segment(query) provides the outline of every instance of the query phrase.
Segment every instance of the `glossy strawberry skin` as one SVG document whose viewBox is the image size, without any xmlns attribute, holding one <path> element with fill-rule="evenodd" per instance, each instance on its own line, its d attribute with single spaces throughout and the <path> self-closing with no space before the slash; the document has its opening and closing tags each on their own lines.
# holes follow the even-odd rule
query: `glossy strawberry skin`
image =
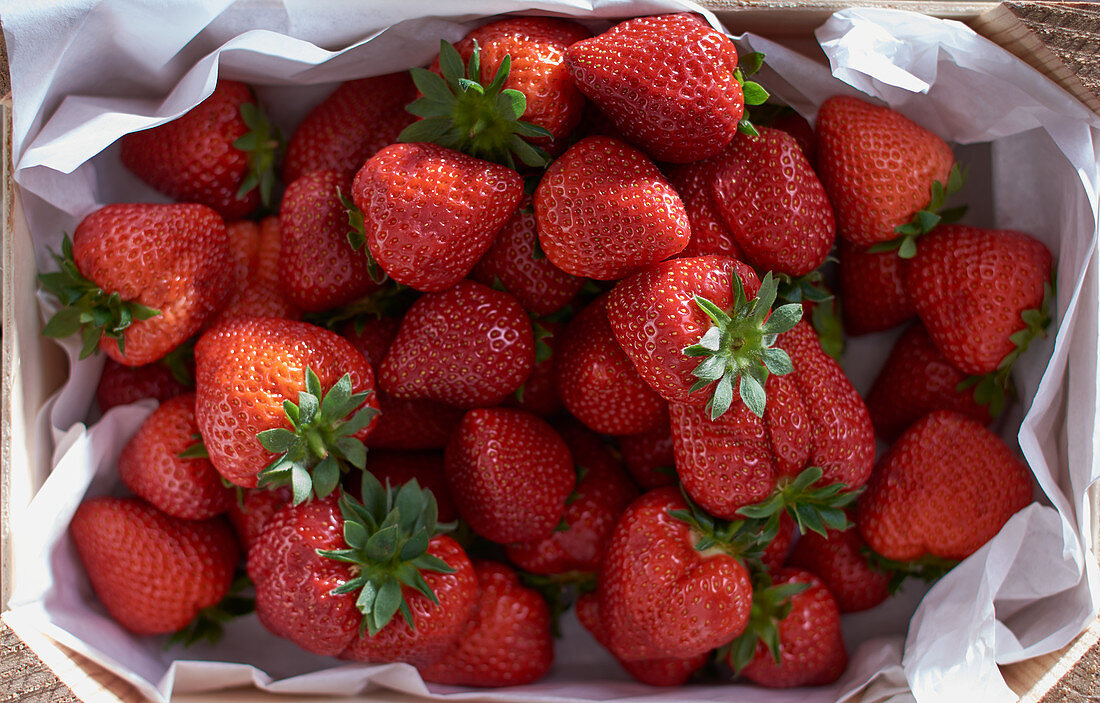
<svg viewBox="0 0 1100 703">
<path fill-rule="evenodd" d="M 379 150 L 396 142 L 401 131 L 416 119 L 403 108 L 416 98 L 416 91 L 408 71 L 347 81 L 311 110 L 298 126 L 289 142 L 282 169 L 284 183 L 291 183 L 312 171 L 335 171 L 351 179 L 366 160 Z"/>
<path fill-rule="evenodd" d="M 696 359 L 683 354 L 683 348 L 697 343 L 712 325 L 711 320 L 693 300 L 695 294 L 707 299 L 726 311 L 733 305 L 733 274 L 740 278 L 748 299 L 755 297 L 760 284 L 751 268 L 739 261 L 722 256 L 710 255 L 691 259 L 674 259 L 646 269 L 618 283 L 607 297 L 606 308 L 608 320 L 620 345 L 633 362 L 640 376 L 668 401 L 703 405 L 708 397 L 705 390 L 689 394 L 689 390 L 697 379 L 692 373 L 698 364 Z"/>
<path fill-rule="evenodd" d="M 923 416 L 935 410 L 953 410 L 964 414 L 987 426 L 992 420 L 988 406 L 977 404 L 972 388 L 960 391 L 956 389 L 968 376 L 952 366 L 938 350 L 922 325 L 917 321 L 899 337 L 875 381 L 867 398 L 867 406 L 877 434 L 888 442 L 893 442 L 906 429 Z"/>
<path fill-rule="evenodd" d="M 732 234 L 746 261 L 761 271 L 772 271 L 798 277 L 813 271 L 823 264 L 835 240 L 835 223 L 832 209 L 824 189 L 794 138 L 783 131 L 760 127 L 758 138 L 739 133 L 717 158 L 712 185 L 713 204 Z"/>
<path fill-rule="evenodd" d="M 566 273 L 602 280 L 618 279 L 640 268 L 657 263 L 681 251 L 690 239 L 690 224 L 680 197 L 652 162 L 643 154 L 632 147 L 607 137 L 587 137 L 571 147 L 548 168 L 536 189 L 534 200 L 541 248 L 552 263 Z"/>
<path fill-rule="evenodd" d="M 536 315 L 549 315 L 565 307 L 580 292 L 585 280 L 567 273 L 558 268 L 538 250 L 538 234 L 536 218 L 531 200 L 526 197 L 520 207 L 505 224 L 496 237 L 493 244 L 470 274 L 472 279 L 489 286 L 499 285 L 514 296 L 527 311 Z"/>
<path fill-rule="evenodd" d="M 234 500 L 226 514 L 236 533 L 243 552 L 247 553 L 263 531 L 269 519 L 291 500 L 291 492 L 287 486 L 268 489 L 245 489 L 239 500 Z"/>
<path fill-rule="evenodd" d="M 558 393 L 569 412 L 591 429 L 603 434 L 622 435 L 642 433 L 656 428 L 665 416 L 667 404 L 638 374 L 629 358 L 619 345 L 605 315 L 604 297 L 591 303 L 569 323 L 559 348 L 555 371 L 555 381 Z"/>
<path fill-rule="evenodd" d="M 379 377 L 381 386 L 388 394 L 401 398 L 423 398 L 466 408 L 496 405 L 520 386 L 530 373 L 534 363 L 534 341 L 531 323 L 520 305 L 512 296 L 471 281 L 463 281 L 449 290 L 421 297 L 405 315 L 398 333 L 380 367 Z"/>
<path fill-rule="evenodd" d="M 619 444 L 624 464 L 636 483 L 645 491 L 664 486 L 676 485 L 674 446 L 670 428 L 666 417 L 658 429 L 642 434 L 619 437 Z"/>
<path fill-rule="evenodd" d="M 890 578 L 886 573 L 873 569 L 862 552 L 866 542 L 860 537 L 858 529 L 853 528 L 842 532 L 830 531 L 827 538 L 812 532 L 800 536 L 789 559 L 790 566 L 806 570 L 819 577 L 832 594 L 841 613 L 858 612 L 872 608 L 886 600 L 890 594 L 889 584 Z"/>
<path fill-rule="evenodd" d="M 491 245 L 496 234 L 515 211 L 522 197 L 523 183 L 518 173 L 506 167 L 480 160 L 434 144 L 406 143 L 384 147 L 366 162 L 355 177 L 352 190 L 354 203 L 363 212 L 367 246 L 379 265 L 394 281 L 424 292 L 439 292 L 452 287 L 467 275 Z"/>
<path fill-rule="evenodd" d="M 747 624 L 751 606 L 752 588 L 747 572 L 741 562 L 728 554 L 715 550 L 704 553 L 696 551 L 694 546 L 698 538 L 688 525 L 670 516 L 668 511 L 685 510 L 687 506 L 675 488 L 661 488 L 645 494 L 628 507 L 617 524 L 607 548 L 598 583 L 599 613 L 606 631 L 608 646 L 616 657 L 628 661 L 669 658 L 684 659 L 706 653 L 738 636 Z"/>
<path fill-rule="evenodd" d="M 436 401 L 424 399 L 404 399 L 391 396 L 379 390 L 378 400 L 381 411 L 374 430 L 366 440 L 366 445 L 370 448 L 416 451 L 445 448 L 451 437 L 456 432 L 463 415 L 463 410 Z"/>
<path fill-rule="evenodd" d="M 912 561 L 929 554 L 944 559 L 962 560 L 991 540 L 1010 517 L 1029 503 L 1032 495 L 1030 472 L 999 437 L 975 421 L 952 411 L 936 411 L 924 417 L 907 430 L 880 461 L 859 502 L 857 522 L 861 535 L 875 552 L 891 560 Z M 955 467 L 954 471 L 944 471 L 942 467 Z"/>
<path fill-rule="evenodd" d="M 347 209 L 339 197 L 349 193 L 351 180 L 333 171 L 311 172 L 288 185 L 281 201 L 279 219 L 282 236 L 280 256 L 280 281 L 283 294 L 292 305 L 309 312 L 318 312 L 345 305 L 376 290 L 379 286 L 371 279 L 367 259 L 362 252 L 352 249 L 347 238 L 349 229 Z"/>
<path fill-rule="evenodd" d="M 873 253 L 862 247 L 841 239 L 839 243 L 839 293 L 841 298 L 844 332 L 854 336 L 887 330 L 899 326 L 917 315 L 906 285 L 904 273 L 909 263 L 892 251 Z"/>
<path fill-rule="evenodd" d="M 550 613 L 546 602 L 537 592 L 522 585 L 516 573 L 504 563 L 476 561 L 474 567 L 478 580 L 478 601 L 454 649 L 434 664 L 418 669 L 425 681 L 455 685 L 495 687 L 529 684 L 541 678 L 549 671 L 553 661 L 553 642 Z"/>
<path fill-rule="evenodd" d="M 96 399 L 101 411 L 105 412 L 113 407 L 132 403 L 149 398 L 162 402 L 186 392 L 192 389 L 179 381 L 165 365 L 156 363 L 139 366 L 125 366 L 109 358 L 105 363 L 96 392 Z"/>
<path fill-rule="evenodd" d="M 125 330 L 125 356 L 120 352 L 116 341 L 105 336 L 100 340 L 100 349 L 117 362 L 131 366 L 140 366 L 158 360 L 187 340 L 226 305 L 233 289 L 233 272 L 224 222 L 217 213 L 201 205 L 114 204 L 103 207 L 86 217 L 73 234 L 73 257 L 79 272 L 108 293 L 118 293 L 122 300 L 136 302 L 161 312 L 146 320 L 134 320 Z"/>
<path fill-rule="evenodd" d="M 370 392 L 364 404 L 377 409 L 373 371 L 356 349 L 336 334 L 310 324 L 274 318 L 238 317 L 222 323 L 202 336 L 196 346 L 197 420 L 213 464 L 226 479 L 245 488 L 256 487 L 258 473 L 277 456 L 262 446 L 256 436 L 261 431 L 277 428 L 291 428 L 283 407 L 284 400 L 299 402 L 299 393 L 305 390 L 306 368 L 312 368 L 326 392 L 346 373 L 350 374 L 353 393 Z M 362 440 L 370 435 L 377 418 L 353 436 Z"/>
<path fill-rule="evenodd" d="M 142 635 L 169 633 L 180 630 L 194 619 L 201 609 L 217 604 L 229 591 L 238 557 L 236 540 L 228 524 L 220 518 L 192 521 L 166 516 L 141 499 L 101 497 L 85 500 L 76 511 L 69 528 L 79 555 L 96 595 L 113 618 L 131 632 Z"/>
<path fill-rule="evenodd" d="M 241 218 L 257 208 L 260 202 L 259 189 L 254 189 L 239 199 L 236 194 L 248 172 L 248 155 L 233 146 L 233 142 L 248 133 L 249 129 L 240 112 L 242 103 L 256 103 L 251 91 L 244 83 L 223 80 L 218 82 L 213 93 L 189 112 L 172 121 L 156 127 L 122 136 L 120 155 L 123 164 L 148 184 L 178 201 L 200 203 L 213 209 L 227 219 Z"/>
<path fill-rule="evenodd" d="M 665 169 L 668 179 L 680 196 L 688 216 L 691 229 L 691 240 L 678 256 L 682 258 L 690 258 L 712 254 L 718 254 L 741 260 L 743 255 L 732 233 L 713 203 L 712 188 L 719 158 L 712 158 L 685 164 L 677 164 Z"/>
<path fill-rule="evenodd" d="M 1040 308 L 1044 295 L 1044 286 L 1050 282 L 1052 259 L 1050 252 L 1042 243 L 1026 234 L 1005 230 L 986 230 L 967 226 L 945 225 L 921 239 L 917 255 L 906 270 L 905 281 L 919 316 L 937 347 L 955 367 L 968 374 L 981 375 L 994 371 L 1015 346 L 1009 336 L 1027 326 L 1021 318 L 1022 311 Z"/>
<path fill-rule="evenodd" d="M 660 161 L 689 162 L 709 157 L 724 148 L 736 133 L 744 108 L 741 86 L 734 76 L 738 56 L 732 41 L 692 14 L 683 13 L 630 19 L 593 38 L 577 42 L 566 51 L 566 64 L 577 87 L 605 113 L 622 133 Z"/>
<path fill-rule="evenodd" d="M 930 202 L 932 182 L 937 180 L 946 185 L 954 160 L 952 152 L 942 139 L 895 111 L 852 97 L 836 96 L 823 103 L 817 117 L 818 151 L 818 171 L 836 213 L 839 236 L 863 247 L 896 238 L 895 228 L 907 222 Z"/>
<path fill-rule="evenodd" d="M 355 346 L 374 369 L 378 369 L 385 355 L 396 336 L 400 327 L 401 319 L 397 317 L 385 317 L 379 318 L 369 317 L 358 322 L 349 322 L 341 328 L 340 334 Z"/>
<path fill-rule="evenodd" d="M 281 277 L 281 266 L 282 234 L 278 217 L 266 217 L 259 224 L 249 221 L 239 221 L 227 225 L 237 284 L 236 293 L 218 318 L 219 321 L 233 317 L 248 316 L 277 317 L 292 320 L 302 319 L 302 310 L 290 303 L 284 293 Z"/>
<path fill-rule="evenodd" d="M 233 491 L 222 484 L 220 475 L 207 458 L 179 458 L 179 454 L 200 441 L 195 416 L 195 394 L 189 393 L 165 401 L 150 415 L 123 449 L 118 461 L 119 476 L 129 489 L 168 515 L 189 520 L 203 520 L 225 512 L 234 500 Z"/>
<path fill-rule="evenodd" d="M 501 408 L 487 408 L 468 411 L 447 448 L 445 457 L 447 478 L 451 493 L 462 517 L 478 534 L 494 542 L 503 543 L 540 539 L 549 536 L 561 520 L 567 498 L 575 486 L 573 459 L 564 441 L 546 422 L 524 411 Z"/>
</svg>

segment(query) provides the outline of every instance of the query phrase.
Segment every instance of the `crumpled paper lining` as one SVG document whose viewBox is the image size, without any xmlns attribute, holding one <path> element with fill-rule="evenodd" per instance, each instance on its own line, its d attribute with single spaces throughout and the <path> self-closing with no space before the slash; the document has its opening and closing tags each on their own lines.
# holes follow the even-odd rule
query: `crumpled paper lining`
<svg viewBox="0 0 1100 703">
<path fill-rule="evenodd" d="M 516 689 L 479 691 L 423 684 L 408 665 L 353 666 L 310 655 L 265 633 L 254 617 L 234 624 L 221 646 L 163 652 L 160 638 L 134 639 L 113 622 L 94 599 L 64 531 L 82 497 L 117 490 L 114 467 L 120 448 L 155 405 L 151 400 L 111 411 L 85 429 L 101 360 L 75 361 L 76 344 L 64 341 L 73 368 L 69 383 L 43 410 L 35 431 L 53 436 L 53 471 L 28 508 L 13 518 L 17 583 L 10 615 L 113 670 L 152 698 L 246 684 L 284 693 L 358 693 L 382 686 L 434 697 L 537 701 L 648 700 L 826 701 L 846 699 L 865 687 L 863 700 L 1014 699 L 995 666 L 1055 650 L 1070 641 L 1097 612 L 1097 567 L 1086 555 L 1088 530 L 1084 490 L 1100 476 L 1095 457 L 1097 402 L 1097 213 L 1099 185 L 1097 119 L 1069 95 L 961 24 L 896 11 L 863 9 L 839 12 L 817 32 L 833 71 L 763 38 L 745 35 L 742 44 L 769 54 L 760 81 L 811 120 L 822 100 L 838 92 L 872 94 L 956 144 L 994 143 L 957 150 L 975 157 L 988 179 L 968 184 L 969 195 L 994 193 L 993 203 L 975 207 L 976 225 L 1022 228 L 1050 245 L 1058 263 L 1058 334 L 1034 346 L 1018 367 L 1017 382 L 1024 400 L 1002 424 L 1009 442 L 1017 438 L 1046 499 L 1014 516 L 999 536 L 930 589 L 909 581 L 900 596 L 872 611 L 844 617 L 853 664 L 835 685 L 794 693 L 744 687 L 696 686 L 669 692 L 636 684 L 569 618 L 555 669 L 542 683 Z M 15 104 L 14 161 L 41 268 L 49 267 L 47 249 L 95 208 L 112 201 L 164 200 L 119 166 L 115 142 L 121 134 L 171 120 L 210 94 L 218 75 L 253 82 L 277 121 L 288 130 L 339 81 L 427 62 L 441 37 L 456 41 L 481 17 L 510 9 L 607 19 L 695 6 L 674 0 L 511 3 L 451 3 L 446 16 L 426 0 L 357 5 L 354 14 L 319 13 L 305 0 L 242 6 L 210 1 L 180 11 L 132 2 L 98 2 L 90 11 L 75 0 L 40 9 L 2 1 L 0 7 L 12 60 Z M 897 333 L 852 339 L 844 363 L 864 392 Z M 249 664 L 206 662 L 230 657 Z"/>
</svg>

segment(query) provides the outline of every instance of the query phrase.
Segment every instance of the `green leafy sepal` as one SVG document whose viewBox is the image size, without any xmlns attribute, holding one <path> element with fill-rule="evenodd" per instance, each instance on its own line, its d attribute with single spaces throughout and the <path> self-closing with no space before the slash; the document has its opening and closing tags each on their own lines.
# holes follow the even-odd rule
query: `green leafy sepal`
<svg viewBox="0 0 1100 703">
<path fill-rule="evenodd" d="M 888 586 L 890 594 L 895 594 L 906 578 L 913 577 L 930 582 L 937 581 L 958 564 L 956 560 L 945 559 L 929 555 L 910 561 L 899 561 L 888 559 L 875 552 L 869 546 L 863 545 L 860 550 L 871 568 L 890 577 Z"/>
<path fill-rule="evenodd" d="M 772 655 L 776 663 L 781 663 L 781 652 L 779 634 L 779 623 L 788 616 L 792 607 L 792 598 L 808 589 L 812 585 L 804 582 L 790 582 L 774 586 L 766 570 L 754 573 L 753 584 L 753 600 L 748 624 L 742 634 L 727 645 L 719 650 L 718 657 L 726 660 L 735 673 L 739 674 L 754 658 L 758 642 L 763 642 Z"/>
<path fill-rule="evenodd" d="M 748 107 L 764 105 L 771 96 L 760 84 L 746 79 L 758 72 L 762 65 L 765 55 L 759 51 L 739 56 L 739 66 L 735 69 L 734 77 L 741 86 L 744 100 L 744 105 Z M 745 116 L 739 121 L 738 131 L 757 138 L 759 133 L 755 127 L 746 111 Z"/>
<path fill-rule="evenodd" d="M 215 645 L 224 635 L 224 624 L 232 620 L 250 614 L 255 608 L 255 598 L 241 593 L 252 586 L 248 576 L 242 574 L 234 580 L 227 595 L 217 604 L 201 609 L 194 619 L 186 626 L 172 635 L 165 643 L 165 649 L 177 645 L 188 647 L 203 640 Z"/>
<path fill-rule="evenodd" d="M 848 491 L 846 484 L 837 482 L 822 486 L 816 486 L 824 471 L 819 467 L 808 467 L 793 479 L 780 479 L 771 496 L 762 502 L 740 508 L 737 512 L 745 517 L 766 521 L 770 528 L 777 530 L 782 513 L 786 512 L 795 522 L 801 532 L 812 531 L 828 538 L 828 531 L 844 531 L 852 526 L 844 509 L 858 497 L 860 491 Z"/>
<path fill-rule="evenodd" d="M 958 221 L 967 211 L 966 205 L 943 210 L 944 202 L 961 189 L 966 177 L 965 171 L 956 163 L 952 168 L 946 185 L 939 181 L 932 181 L 930 201 L 926 207 L 915 213 L 911 220 L 895 228 L 894 233 L 899 236 L 888 241 L 876 243 L 867 250 L 871 253 L 879 253 L 896 250 L 899 257 L 903 259 L 911 259 L 916 255 L 918 238 L 928 233 L 940 224 L 947 224 Z"/>
<path fill-rule="evenodd" d="M 272 206 L 272 196 L 275 180 L 275 166 L 284 143 L 281 133 L 277 126 L 271 122 L 257 103 L 248 102 L 240 104 L 240 116 L 250 131 L 232 143 L 235 148 L 246 153 L 248 162 L 248 172 L 241 184 L 236 195 L 238 199 L 242 199 L 251 191 L 258 188 L 262 205 L 266 208 Z"/>
</svg>

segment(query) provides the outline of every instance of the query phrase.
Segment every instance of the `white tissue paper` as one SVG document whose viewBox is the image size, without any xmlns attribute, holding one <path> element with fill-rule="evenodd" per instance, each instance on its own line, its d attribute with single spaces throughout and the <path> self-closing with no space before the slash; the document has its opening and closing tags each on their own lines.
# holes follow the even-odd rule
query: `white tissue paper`
<svg viewBox="0 0 1100 703">
<path fill-rule="evenodd" d="M 310 655 L 266 633 L 253 616 L 231 626 L 219 646 L 164 650 L 162 638 L 134 638 L 114 623 L 94 599 L 65 530 L 82 497 L 119 490 L 114 464 L 121 448 L 156 404 L 152 400 L 114 409 L 88 424 L 101 360 L 76 361 L 76 342 L 64 341 L 72 370 L 66 386 L 42 409 L 34 431 L 54 442 L 49 477 L 28 506 L 15 506 L 12 517 L 16 585 L 6 619 L 15 627 L 37 629 L 115 672 L 156 701 L 177 694 L 246 685 L 283 693 L 354 694 L 387 688 L 438 698 L 527 701 L 829 701 L 863 694 L 863 700 L 1015 700 L 996 667 L 1056 650 L 1070 641 L 1095 617 L 1100 597 L 1098 570 L 1091 558 L 1087 489 L 1100 475 L 1096 453 L 1098 328 L 1097 212 L 1100 193 L 1100 120 L 1075 99 L 1022 62 L 961 24 L 898 11 L 862 9 L 838 12 L 815 33 L 831 65 L 826 66 L 755 35 L 740 36 L 740 47 L 768 54 L 760 82 L 811 120 L 824 99 L 838 93 L 872 95 L 947 139 L 973 168 L 966 192 L 972 224 L 1026 230 L 1049 246 L 1057 263 L 1057 326 L 1019 362 L 1016 378 L 1022 398 L 1002 426 L 1005 439 L 1018 446 L 1037 478 L 1037 502 L 1015 516 L 997 537 L 931 588 L 910 581 L 900 596 L 873 610 L 843 619 L 853 663 L 835 685 L 792 692 L 712 685 L 664 691 L 632 682 L 571 618 L 551 676 L 535 685 L 491 692 L 424 684 L 407 665 L 353 665 Z M 508 12 L 576 17 L 598 31 L 619 18 L 684 9 L 707 12 L 679 0 L 550 0 L 524 2 L 407 0 L 370 2 L 293 0 L 237 3 L 215 0 L 177 5 L 140 0 L 71 0 L 43 5 L 0 0 L 12 71 L 14 106 L 13 162 L 40 270 L 52 268 L 48 251 L 87 214 L 108 202 L 164 200 L 121 167 L 114 143 L 123 134 L 174 119 L 209 95 L 219 77 L 249 81 L 285 133 L 340 81 L 427 64 L 442 38 L 455 41 L 493 14 Z M 866 391 L 893 339 L 886 334 L 852 341 L 846 362 L 857 386 Z M 722 16 L 737 33 L 735 11 Z"/>
</svg>

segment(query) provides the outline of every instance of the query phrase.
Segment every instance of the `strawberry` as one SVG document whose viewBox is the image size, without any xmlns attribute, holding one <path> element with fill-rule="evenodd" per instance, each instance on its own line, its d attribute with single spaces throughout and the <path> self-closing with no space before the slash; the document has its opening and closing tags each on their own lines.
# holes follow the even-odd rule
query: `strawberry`
<svg viewBox="0 0 1100 703">
<path fill-rule="evenodd" d="M 886 600 L 891 592 L 891 575 L 872 567 L 863 551 L 866 547 L 856 528 L 843 531 L 830 530 L 827 537 L 811 532 L 801 535 L 788 561 L 791 566 L 807 570 L 818 576 L 833 596 L 841 613 L 856 612 L 872 608 Z"/>
<path fill-rule="evenodd" d="M 893 251 L 875 252 L 841 239 L 839 243 L 839 289 L 842 302 L 842 311 L 845 333 L 854 336 L 887 330 L 900 325 L 915 316 L 916 312 L 904 281 L 904 271 L 908 264 L 907 260 L 901 258 Z"/>
<path fill-rule="evenodd" d="M 744 109 L 746 89 L 753 104 L 764 101 L 767 94 L 755 84 L 743 87 L 743 77 L 737 69 L 738 57 L 733 41 L 692 14 L 683 13 L 630 19 L 597 36 L 571 45 L 565 53 L 565 63 L 577 87 L 612 120 L 618 129 L 659 161 L 688 162 L 704 159 L 722 150 L 737 133 Z"/>
<path fill-rule="evenodd" d="M 553 662 L 553 640 L 550 630 L 551 619 L 547 604 L 537 592 L 522 585 L 516 573 L 503 563 L 476 560 L 473 565 L 478 579 L 478 600 L 455 648 L 442 659 L 431 665 L 418 668 L 423 679 L 438 683 L 485 687 L 497 687 L 528 684 L 538 680 L 548 672 Z"/>
<path fill-rule="evenodd" d="M 786 562 L 792 546 L 795 541 L 795 521 L 785 512 L 780 515 L 777 531 L 775 535 L 765 546 L 760 555 L 760 560 L 767 569 L 774 570 L 783 566 Z M 818 533 L 808 530 L 805 534 L 815 535 Z M 800 535 L 799 542 L 806 536 Z"/>
<path fill-rule="evenodd" d="M 895 111 L 853 97 L 835 96 L 825 101 L 819 110 L 817 121 L 818 149 L 818 168 L 837 217 L 838 232 L 841 238 L 865 247 L 912 233 L 898 230 L 912 221 L 921 228 L 940 217 L 925 209 L 933 202 L 933 183 L 948 184 L 954 162 L 952 151 L 942 139 Z"/>
<path fill-rule="evenodd" d="M 768 270 L 794 277 L 802 276 L 822 266 L 833 244 L 836 232 L 833 213 L 824 189 L 794 138 L 783 131 L 761 127 L 758 136 L 739 134 L 717 158 L 711 185 L 713 204 L 732 234 L 746 261 L 760 270 Z"/>
<path fill-rule="evenodd" d="M 356 252 L 348 243 L 348 212 L 343 202 L 344 194 L 349 192 L 351 180 L 333 171 L 319 171 L 310 173 L 291 183 L 284 194 L 280 207 L 279 222 L 282 234 L 280 257 L 280 280 L 282 293 L 291 304 L 305 311 L 318 312 L 345 305 L 376 290 L 379 286 L 373 279 L 367 258 Z"/>
<path fill-rule="evenodd" d="M 650 432 L 618 438 L 623 461 L 627 469 L 636 482 L 645 490 L 676 484 L 678 480 L 675 471 L 673 441 L 667 418 L 663 418 L 659 428 Z"/>
<path fill-rule="evenodd" d="M 374 369 L 378 369 L 385 355 L 396 336 L 400 327 L 401 319 L 396 317 L 368 317 L 345 324 L 340 330 L 340 334 L 354 346 Z"/>
<path fill-rule="evenodd" d="M 867 398 L 867 407 L 877 434 L 888 442 L 894 442 L 902 432 L 923 416 L 935 410 L 953 410 L 964 414 L 987 426 L 992 419 L 989 407 L 977 403 L 972 391 L 958 389 L 968 376 L 952 366 L 936 348 L 923 326 L 917 321 L 907 329 L 895 343 Z"/>
<path fill-rule="evenodd" d="M 552 263 L 566 273 L 603 280 L 613 280 L 672 256 L 682 250 L 690 240 L 690 224 L 679 196 L 653 163 L 640 151 L 607 137 L 587 137 L 571 147 L 547 169 L 535 192 L 534 201 L 541 248 Z"/>
<path fill-rule="evenodd" d="M 302 311 L 289 302 L 284 293 L 281 264 L 282 234 L 278 217 L 266 217 L 258 224 L 248 221 L 237 222 L 227 226 L 230 235 L 231 249 L 234 258 L 237 283 L 236 293 L 220 316 L 219 320 L 243 316 L 275 317 L 296 320 L 301 319 Z"/>
<path fill-rule="evenodd" d="M 457 430 L 464 413 L 461 409 L 431 400 L 396 398 L 380 390 L 378 397 L 380 412 L 375 428 L 365 442 L 368 447 L 398 450 L 415 451 L 445 448 L 451 437 Z"/>
<path fill-rule="evenodd" d="M 880 460 L 859 503 L 857 521 L 860 533 L 872 550 L 890 560 L 915 561 L 927 557 L 950 560 L 962 560 L 993 538 L 1011 516 L 1031 502 L 1032 490 L 1029 469 L 999 437 L 969 417 L 945 410 L 932 412 L 910 427 Z"/>
<path fill-rule="evenodd" d="M 378 409 L 372 369 L 350 343 L 332 332 L 304 323 L 272 318 L 240 317 L 227 320 L 202 336 L 196 346 L 197 395 L 196 410 L 198 424 L 214 467 L 229 481 L 246 488 L 262 485 L 292 485 L 294 503 L 303 502 L 312 492 L 320 498 L 330 494 L 349 465 L 362 469 L 367 456 L 361 441 L 371 432 Z"/>
<path fill-rule="evenodd" d="M 577 476 L 576 486 L 567 499 L 562 521 L 566 527 L 540 540 L 514 543 L 507 546 L 507 557 L 525 572 L 541 574 L 560 574 L 573 571 L 594 573 L 598 570 L 606 543 L 620 514 L 637 496 L 637 491 L 608 447 L 590 430 L 574 421 L 559 423 L 557 427 L 572 455 Z"/>
<path fill-rule="evenodd" d="M 402 398 L 426 398 L 465 408 L 496 405 L 520 386 L 530 373 L 534 362 L 534 342 L 531 324 L 519 303 L 512 296 L 471 281 L 464 281 L 447 291 L 423 296 L 406 313 L 398 333 L 379 368 L 380 386 L 391 395 Z"/>
<path fill-rule="evenodd" d="M 84 342 L 80 358 L 92 355 L 97 346 L 115 361 L 133 367 L 155 362 L 187 340 L 226 305 L 233 289 L 233 272 L 224 222 L 215 212 L 201 205 L 118 204 L 106 206 L 85 217 L 71 239 L 64 238 L 61 255 L 53 255 L 61 271 L 38 276 L 44 288 L 59 297 L 62 308 L 43 329 L 46 336 L 65 337 L 80 331 Z"/>
<path fill-rule="evenodd" d="M 771 122 L 771 127 L 785 132 L 794 138 L 810 165 L 816 170 L 817 162 L 817 137 L 808 121 L 792 109 L 787 108 Z"/>
<path fill-rule="evenodd" d="M 718 254 L 741 260 L 743 255 L 733 235 L 716 209 L 712 197 L 712 185 L 718 161 L 716 157 L 685 164 L 677 164 L 665 169 L 668 179 L 680 196 L 689 219 L 691 231 L 691 238 L 688 244 L 678 255 L 683 258 L 690 258 L 713 254 Z"/>
<path fill-rule="evenodd" d="M 458 512 L 451 497 L 446 477 L 443 454 L 435 452 L 401 452 L 378 450 L 370 453 L 369 471 L 382 484 L 398 488 L 414 478 L 424 490 L 431 492 L 436 500 L 439 523 L 451 523 L 458 519 Z M 349 493 L 358 497 L 359 492 L 358 477 L 349 477 L 348 484 Z"/>
<path fill-rule="evenodd" d="M 270 518 L 292 499 L 291 491 L 285 486 L 271 489 L 243 489 L 241 498 L 231 504 L 226 514 L 236 533 L 243 552 L 247 553 L 260 535 Z"/>
<path fill-rule="evenodd" d="M 178 379 L 170 368 L 163 364 L 157 363 L 134 367 L 121 365 L 112 359 L 107 359 L 96 390 L 96 398 L 101 411 L 105 413 L 111 408 L 136 402 L 143 399 L 150 398 L 163 402 L 173 397 L 189 391 L 191 387 Z"/>
<path fill-rule="evenodd" d="M 533 330 L 535 342 L 535 363 L 528 377 L 512 396 L 503 401 L 505 406 L 518 408 L 542 417 L 549 417 L 555 414 L 563 407 L 555 382 L 558 351 L 565 329 L 565 324 L 547 318 L 533 319 Z"/>
<path fill-rule="evenodd" d="M 667 404 L 638 374 L 630 360 L 617 342 L 605 315 L 604 297 L 600 297 L 588 305 L 569 325 L 562 340 L 555 369 L 556 387 L 564 405 L 574 416 L 590 428 L 603 434 L 626 435 L 654 430 L 665 416 Z"/>
<path fill-rule="evenodd" d="M 421 291 L 436 292 L 448 289 L 465 277 L 491 245 L 494 237 L 516 210 L 523 193 L 522 179 L 515 171 L 433 144 L 394 144 L 379 151 L 367 161 L 356 175 L 352 188 L 354 203 L 363 213 L 365 243 L 377 263 L 394 281 Z"/>
<path fill-rule="evenodd" d="M 78 508 L 69 527 L 76 549 L 97 597 L 116 621 L 131 632 L 142 635 L 177 632 L 192 623 L 202 610 L 217 605 L 229 592 L 238 558 L 237 541 L 227 523 L 219 518 L 195 521 L 167 516 L 138 498 L 99 497 L 84 500 Z"/>
<path fill-rule="evenodd" d="M 542 252 L 539 246 L 537 226 L 532 201 L 526 196 L 520 207 L 499 232 L 492 246 L 471 273 L 471 278 L 486 285 L 501 288 L 514 296 L 527 311 L 535 315 L 549 315 L 560 310 L 576 297 L 584 285 L 584 279 L 566 273 L 555 266 Z"/>
<path fill-rule="evenodd" d="M 835 600 L 819 578 L 808 572 L 795 569 L 778 569 L 773 571 L 771 580 L 765 577 L 754 592 L 753 617 L 745 634 L 731 643 L 728 655 L 731 667 L 742 676 L 759 685 L 771 688 L 783 688 L 832 683 L 840 677 L 847 665 L 847 654 L 841 637 L 839 612 Z"/>
<path fill-rule="evenodd" d="M 290 138 L 282 168 L 283 181 L 290 183 L 313 171 L 334 171 L 350 179 L 368 158 L 382 148 L 394 143 L 402 130 L 414 120 L 404 109 L 417 95 L 408 73 L 401 72 L 348 81 L 340 86 L 306 115 Z"/>
<path fill-rule="evenodd" d="M 543 420 L 523 411 L 499 408 L 469 410 L 445 451 L 446 473 L 452 496 L 462 517 L 479 535 L 498 543 L 534 540 L 549 536 L 561 520 L 566 501 L 576 483 L 572 456 L 560 436 Z"/>
<path fill-rule="evenodd" d="M 279 144 L 278 132 L 267 120 L 248 86 L 237 81 L 218 81 L 212 94 L 183 116 L 162 125 L 123 136 L 120 142 L 120 158 L 125 166 L 148 184 L 176 200 L 204 204 L 228 219 L 242 218 L 262 204 L 269 204 L 274 180 L 274 163 Z"/>
<path fill-rule="evenodd" d="M 129 489 L 168 515 L 191 520 L 203 520 L 225 512 L 233 502 L 233 491 L 224 485 L 219 474 L 210 462 L 201 443 L 195 418 L 195 394 L 189 393 L 166 400 L 146 420 L 125 446 L 118 460 L 119 476 Z"/>
</svg>

